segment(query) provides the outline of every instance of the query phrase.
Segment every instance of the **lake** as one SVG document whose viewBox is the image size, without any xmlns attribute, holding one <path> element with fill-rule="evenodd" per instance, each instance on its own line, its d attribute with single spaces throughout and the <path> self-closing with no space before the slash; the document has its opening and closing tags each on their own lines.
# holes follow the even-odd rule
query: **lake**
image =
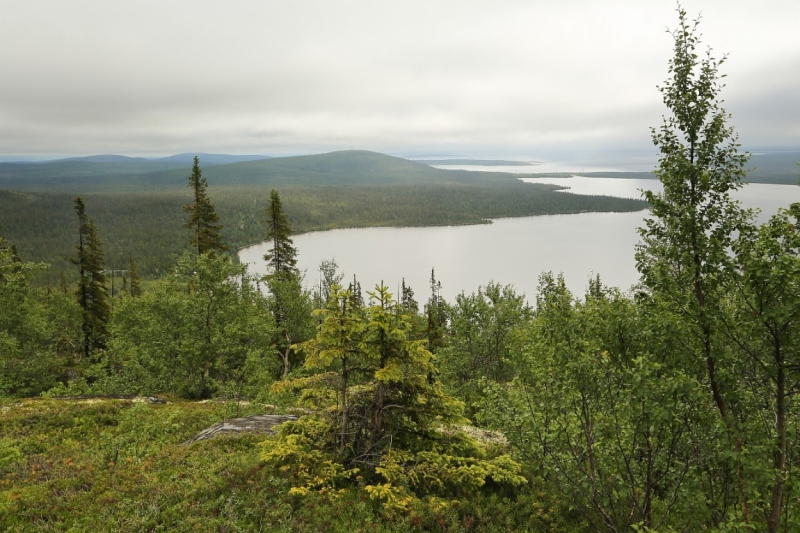
<svg viewBox="0 0 800 533">
<path fill-rule="evenodd" d="M 634 246 L 640 241 L 636 231 L 649 211 L 630 213 L 591 213 L 498 219 L 491 224 L 464 226 L 347 229 L 316 232 L 294 236 L 294 242 L 298 250 L 298 266 L 306 272 L 306 284 L 310 287 L 317 283 L 319 262 L 333 257 L 349 280 L 355 273 L 365 291 L 382 280 L 395 295 L 402 279 L 414 289 L 416 299 L 422 304 L 430 294 L 429 281 L 432 267 L 442 284 L 442 294 L 449 302 L 460 292 L 472 293 L 491 280 L 504 284 L 512 284 L 533 303 L 540 273 L 547 271 L 563 272 L 569 289 L 577 295 L 583 295 L 590 275 L 599 274 L 605 284 L 627 289 L 638 281 L 634 258 Z M 569 178 L 525 178 L 524 181 L 564 185 L 579 194 L 600 194 L 639 198 L 639 188 L 661 188 L 658 180 L 576 177 Z M 765 220 L 779 208 L 800 201 L 800 186 L 749 184 L 735 194 L 744 206 L 762 209 L 760 220 Z M 241 262 L 251 264 L 250 272 L 265 273 L 263 257 L 270 245 L 261 243 L 239 251 Z"/>
</svg>

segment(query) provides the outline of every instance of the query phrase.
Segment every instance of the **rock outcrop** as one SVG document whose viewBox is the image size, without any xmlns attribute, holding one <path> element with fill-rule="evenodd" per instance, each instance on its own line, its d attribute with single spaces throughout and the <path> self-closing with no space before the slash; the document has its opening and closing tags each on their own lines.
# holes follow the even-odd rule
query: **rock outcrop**
<svg viewBox="0 0 800 533">
<path fill-rule="evenodd" d="M 263 415 L 252 415 L 245 417 L 226 420 L 213 425 L 197 434 L 194 438 L 183 444 L 189 444 L 227 434 L 240 434 L 245 433 L 275 435 L 275 427 L 285 422 L 299 419 L 293 415 L 279 415 L 265 414 Z"/>
</svg>

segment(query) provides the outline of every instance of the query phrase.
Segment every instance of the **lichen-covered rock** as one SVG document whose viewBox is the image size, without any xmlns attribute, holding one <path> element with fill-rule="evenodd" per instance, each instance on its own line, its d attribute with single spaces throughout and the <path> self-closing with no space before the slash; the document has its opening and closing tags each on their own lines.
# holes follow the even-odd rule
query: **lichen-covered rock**
<svg viewBox="0 0 800 533">
<path fill-rule="evenodd" d="M 200 432 L 192 439 L 183 444 L 190 444 L 215 437 L 219 435 L 248 433 L 255 434 L 275 434 L 275 427 L 285 422 L 299 419 L 293 415 L 279 415 L 266 414 L 262 415 L 252 415 L 245 417 L 226 420 L 216 424 Z"/>
</svg>

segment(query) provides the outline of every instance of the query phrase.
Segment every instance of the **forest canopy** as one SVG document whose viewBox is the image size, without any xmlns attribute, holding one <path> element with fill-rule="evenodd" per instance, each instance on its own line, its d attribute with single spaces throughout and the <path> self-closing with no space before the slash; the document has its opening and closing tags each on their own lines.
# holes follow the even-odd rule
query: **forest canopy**
<svg viewBox="0 0 800 533">
<path fill-rule="evenodd" d="M 585 212 L 589 211 L 614 212 L 642 210 L 647 204 L 640 200 L 558 193 L 560 186 L 522 183 L 513 174 L 449 171 L 370 152 L 348 151 L 322 155 L 273 159 L 203 168 L 203 177 L 207 182 L 207 194 L 213 203 L 224 227 L 222 237 L 232 250 L 259 242 L 263 236 L 262 212 L 273 186 L 279 190 L 295 231 L 302 232 L 352 227 L 457 225 L 487 223 L 490 218 Z M 75 276 L 67 260 L 75 230 L 71 206 L 76 192 L 86 201 L 104 244 L 110 267 L 121 268 L 131 256 L 135 258 L 144 277 L 155 278 L 165 274 L 173 260 L 189 248 L 180 208 L 191 201 L 191 193 L 185 185 L 189 170 L 175 170 L 170 174 L 127 174 L 114 177 L 91 176 L 25 179 L 26 190 L 0 190 L 0 227 L 26 260 L 48 262 L 53 268 L 40 273 L 37 279 L 54 285 L 62 272 L 71 281 Z"/>
</svg>

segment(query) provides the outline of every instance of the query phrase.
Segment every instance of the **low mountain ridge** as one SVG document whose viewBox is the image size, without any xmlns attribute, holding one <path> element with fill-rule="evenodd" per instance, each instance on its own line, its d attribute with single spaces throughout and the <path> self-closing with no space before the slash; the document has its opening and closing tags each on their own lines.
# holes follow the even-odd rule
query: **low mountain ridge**
<svg viewBox="0 0 800 533">
<path fill-rule="evenodd" d="M 212 186 L 253 187 L 269 187 L 341 185 L 497 185 L 515 181 L 521 175 L 499 172 L 482 172 L 433 168 L 429 161 L 421 162 L 364 150 L 346 150 L 313 155 L 283 157 L 213 154 L 198 154 L 204 175 Z M 184 153 L 158 159 L 148 159 L 114 155 L 102 155 L 34 163 L 26 162 L 0 163 L 0 189 L 80 193 L 99 192 L 140 192 L 185 188 L 194 154 Z M 745 182 L 798 184 L 800 152 L 754 154 L 746 167 L 748 171 Z M 656 178 L 652 173 L 620 173 L 597 172 L 580 174 L 587 176 L 625 178 Z M 537 175 L 535 166 L 531 165 L 531 175 Z"/>
<path fill-rule="evenodd" d="M 501 179 L 516 180 L 516 175 L 501 173 L 482 173 L 436 169 L 424 164 L 375 152 L 360 150 L 348 150 L 315 155 L 275 158 L 216 167 L 205 173 L 210 182 L 223 185 L 389 185 L 479 183 Z"/>
<path fill-rule="evenodd" d="M 200 155 L 200 163 L 204 175 L 212 186 L 254 186 L 271 187 L 337 185 L 391 185 L 492 184 L 516 182 L 519 176 L 515 174 L 437 169 L 424 164 L 370 151 L 348 150 L 315 155 L 284 157 L 210 165 Z M 105 162 L 76 160 L 31 164 L 10 163 L 0 164 L 0 189 L 78 193 L 99 192 L 144 192 L 156 189 L 177 189 L 186 187 L 190 167 L 179 158 L 167 161 L 157 160 Z"/>
<path fill-rule="evenodd" d="M 205 166 L 220 165 L 233 163 L 267 159 L 273 156 L 257 155 L 236 155 L 224 154 L 202 153 L 194 153 L 188 152 L 165 157 L 152 159 L 153 162 L 176 163 L 192 165 L 195 156 L 199 157 Z"/>
<path fill-rule="evenodd" d="M 111 154 L 103 154 L 105 155 L 84 156 L 56 159 L 47 161 L 44 163 L 52 163 L 76 161 L 95 163 L 115 163 L 138 162 L 145 162 L 149 159 L 142 157 L 134 157 Z"/>
</svg>

